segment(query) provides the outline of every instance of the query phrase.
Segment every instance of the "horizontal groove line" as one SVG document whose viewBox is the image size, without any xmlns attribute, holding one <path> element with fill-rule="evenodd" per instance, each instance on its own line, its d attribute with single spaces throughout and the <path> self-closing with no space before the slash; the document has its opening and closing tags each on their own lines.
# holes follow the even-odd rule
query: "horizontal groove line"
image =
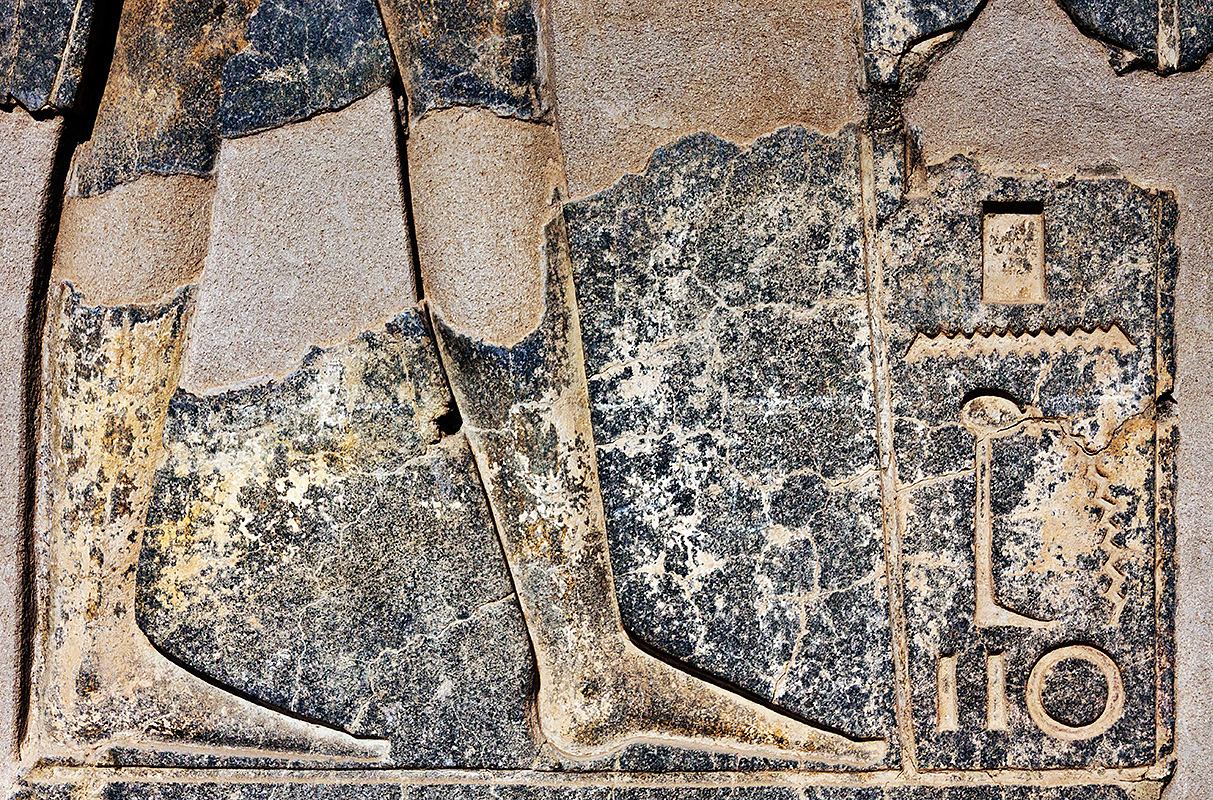
<svg viewBox="0 0 1213 800">
<path fill-rule="evenodd" d="M 1035 770 L 1011 769 L 921 771 L 908 778 L 899 770 L 827 773 L 791 770 L 756 772 L 727 771 L 662 773 L 598 772 L 548 772 L 529 770 L 287 769 L 144 767 L 55 766 L 33 768 L 23 779 L 32 784 L 68 783 L 82 779 L 163 784 L 194 785 L 221 782 L 237 784 L 394 785 L 509 785 L 533 787 L 697 788 L 866 787 L 1046 786 L 1121 785 L 1148 780 L 1149 767 L 1120 768 L 1092 770 L 1070 769 Z"/>
</svg>

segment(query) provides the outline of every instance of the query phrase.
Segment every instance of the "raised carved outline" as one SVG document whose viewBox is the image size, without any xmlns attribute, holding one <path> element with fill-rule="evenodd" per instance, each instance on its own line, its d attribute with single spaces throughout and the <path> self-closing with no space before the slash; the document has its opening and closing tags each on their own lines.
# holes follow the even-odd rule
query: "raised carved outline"
<svg viewBox="0 0 1213 800">
<path fill-rule="evenodd" d="M 1117 322 L 1089 327 L 1079 325 L 1071 328 L 1041 328 L 1034 331 L 1016 331 L 1012 329 L 975 329 L 971 331 L 940 329 L 933 333 L 917 332 L 906 354 L 905 361 L 910 362 L 931 358 L 960 355 L 1032 355 L 1072 351 L 1081 349 L 1091 351 L 1099 349 L 1129 352 L 1136 349 L 1136 345 Z"/>
<path fill-rule="evenodd" d="M 1125 691 L 1119 669 L 1110 656 L 1095 647 L 1080 644 L 1065 646 L 1049 652 L 1042 656 L 1033 668 L 1026 687 L 1026 704 L 1029 714 L 1038 727 L 1047 735 L 1056 739 L 1068 741 L 1080 741 L 1093 738 L 1108 731 L 1123 715 L 1125 706 Z M 1107 695 L 1103 711 L 1093 723 L 1081 726 L 1070 726 L 1053 719 L 1044 707 L 1042 698 L 1045 679 L 1053 667 L 1065 660 L 1080 660 L 1088 662 L 1098 668 L 1104 677 L 1107 687 Z"/>
<path fill-rule="evenodd" d="M 1031 413 L 1032 409 L 1020 409 L 1013 401 L 998 395 L 978 395 L 966 403 L 961 412 L 962 423 L 975 435 L 975 461 L 977 492 L 975 518 L 975 603 L 974 622 L 978 627 L 1007 626 L 1030 628 L 1050 628 L 1056 621 L 1035 619 L 1003 607 L 997 600 L 993 575 L 993 522 L 991 508 L 992 441 L 1021 431 L 1025 423 L 1033 422 L 1057 431 L 1086 452 L 1066 425 Z M 1111 493 L 1109 477 L 1093 462 L 1085 472 L 1085 477 L 1096 485 L 1089 501 L 1100 511 L 1097 527 L 1101 534 L 1098 545 L 1107 556 L 1098 573 L 1109 578 L 1109 586 L 1100 594 L 1111 603 L 1108 626 L 1116 626 L 1128 599 L 1124 589 L 1126 574 L 1117 566 L 1128 553 L 1128 549 L 1115 543 L 1115 537 L 1120 530 L 1112 516 L 1119 503 Z"/>
</svg>

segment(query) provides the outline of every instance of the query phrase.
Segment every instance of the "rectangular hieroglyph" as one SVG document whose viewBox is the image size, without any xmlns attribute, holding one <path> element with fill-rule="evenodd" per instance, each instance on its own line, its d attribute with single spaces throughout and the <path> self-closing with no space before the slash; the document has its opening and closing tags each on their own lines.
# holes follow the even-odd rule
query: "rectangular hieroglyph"
<svg viewBox="0 0 1213 800">
<path fill-rule="evenodd" d="M 1046 302 L 1044 220 L 1039 205 L 1034 203 L 985 203 L 983 210 L 982 293 L 984 302 L 998 304 L 1033 304 Z"/>
</svg>

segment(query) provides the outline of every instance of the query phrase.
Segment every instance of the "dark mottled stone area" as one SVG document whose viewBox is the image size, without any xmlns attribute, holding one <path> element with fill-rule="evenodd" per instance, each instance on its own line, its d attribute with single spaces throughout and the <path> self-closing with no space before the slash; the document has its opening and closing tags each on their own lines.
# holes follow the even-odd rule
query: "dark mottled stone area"
<svg viewBox="0 0 1213 800">
<path fill-rule="evenodd" d="M 1156 0 L 1058 0 L 1059 4 L 1071 17 L 1081 30 L 1113 46 L 1131 52 L 1131 57 L 1113 60 L 1115 65 L 1128 67 L 1135 61 L 1155 68 L 1158 64 L 1159 5 Z"/>
<path fill-rule="evenodd" d="M 966 23 L 977 11 L 981 4 L 980 0 L 863 0 L 863 27 L 864 67 L 869 81 L 876 84 L 895 85 L 901 80 L 899 67 L 901 58 L 916 43 Z"/>
<path fill-rule="evenodd" d="M 218 113 L 220 129 L 223 136 L 240 136 L 302 119 L 320 112 L 341 108 L 388 84 L 394 72 L 390 48 L 374 0 L 262 0 L 248 21 L 247 45 L 225 62 L 222 71 L 222 97 Z"/>
<path fill-rule="evenodd" d="M 655 152 L 645 174 L 625 177 L 603 193 L 566 206 L 601 480 L 613 561 L 625 626 L 649 645 L 798 713 L 856 736 L 892 737 L 892 673 L 876 453 L 869 333 L 862 258 L 857 139 L 853 128 L 831 138 L 793 126 L 761 138 L 745 150 L 709 134 L 695 134 Z"/>
<path fill-rule="evenodd" d="M 104 785 L 101 796 L 107 800 L 206 800 L 221 795 L 228 800 L 475 800 L 487 796 L 507 800 L 1131 800 L 1138 795 L 1123 787 L 1110 785 L 1083 785 L 1059 787 L 999 786 L 862 788 L 856 787 L 729 787 L 701 788 L 681 786 L 676 782 L 654 787 L 605 786 L 592 783 L 578 786 L 523 785 L 516 783 L 428 785 L 390 782 L 360 782 L 354 779 L 327 786 L 279 783 L 248 784 L 220 781 L 205 783 L 157 783 L 115 780 Z M 45 785 L 31 784 L 14 794 L 14 800 L 65 800 L 72 796 L 72 784 Z"/>
<path fill-rule="evenodd" d="M 1122 54 L 1113 53 L 1112 64 L 1120 72 L 1140 66 L 1158 70 L 1159 4 L 1150 0 L 1132 0 L 1128 2 L 1109 2 L 1105 0 L 1058 0 L 1083 32 L 1126 52 Z M 1198 69 L 1213 51 L 1213 7 L 1201 0 L 1176 0 L 1175 8 L 1178 25 L 1178 70 Z"/>
<path fill-rule="evenodd" d="M 77 151 L 72 186 L 82 196 L 103 192 L 142 173 L 208 175 L 212 169 L 219 143 L 218 118 L 220 77 L 224 62 L 239 49 L 248 19 L 257 0 L 127 0 L 123 6 L 114 56 L 91 139 Z"/>
<path fill-rule="evenodd" d="M 488 109 L 499 115 L 528 120 L 544 117 L 547 112 L 538 60 L 538 26 L 531 0 L 381 0 L 380 5 L 409 101 L 410 117 L 415 121 L 430 112 L 456 106 L 470 106 Z"/>
<path fill-rule="evenodd" d="M 157 474 L 139 571 L 138 620 L 151 641 L 171 657 L 249 696 L 360 735 L 390 737 L 394 766 L 511 767 L 528 766 L 535 754 L 526 708 L 535 676 L 522 619 L 464 435 L 441 435 L 439 420 L 452 403 L 427 324 L 419 312 L 406 312 L 382 329 L 327 350 L 314 349 L 297 371 L 283 381 L 208 397 L 176 394 L 164 432 L 169 459 Z"/>
<path fill-rule="evenodd" d="M 869 81 L 875 84 L 892 86 L 917 76 L 902 73 L 902 58 L 916 45 L 935 36 L 967 25 L 983 4 L 977 0 L 863 0 L 864 67 Z M 1111 60 L 1113 67 L 1121 73 L 1139 67 L 1158 70 L 1159 4 L 1153 0 L 1057 0 L 1083 32 L 1108 44 L 1114 49 Z M 1176 0 L 1179 32 L 1178 70 L 1197 69 L 1213 51 L 1213 7 L 1202 0 Z"/>
<path fill-rule="evenodd" d="M 1182 70 L 1196 69 L 1203 64 L 1213 50 L 1213 5 L 1203 0 L 1177 0 L 1179 22 L 1180 48 L 1178 68 Z"/>
<path fill-rule="evenodd" d="M 873 184 L 876 216 L 879 223 L 883 223 L 900 207 L 906 186 L 906 133 L 904 127 L 898 125 L 887 129 L 870 132 L 873 155 Z"/>
<path fill-rule="evenodd" d="M 1157 398 L 1170 389 L 1173 374 L 1174 206 L 1172 196 L 1144 190 L 1120 179 L 1052 181 L 1044 178 L 994 178 L 960 157 L 931 170 L 926 194 L 910 200 L 879 233 L 887 250 L 882 301 L 886 305 L 900 499 L 904 515 L 905 584 L 916 736 L 923 768 L 1125 766 L 1151 763 L 1170 734 L 1167 711 L 1156 730 L 1156 709 L 1169 708 L 1172 687 L 1157 652 L 1169 652 L 1171 599 L 1155 596 L 1156 580 L 1171 581 L 1172 555 L 1161 540 L 1173 501 L 1155 466 L 1171 467 L 1156 438 Z M 1025 694 L 1029 673 L 1044 653 L 1078 643 L 1095 646 L 1111 657 L 1124 680 L 1126 710 L 1107 732 L 1074 742 L 1047 737 L 1027 714 Z M 1040 210 L 1044 228 L 1045 302 L 998 304 L 983 301 L 983 211 L 1011 202 Z M 991 392 L 1013 399 L 1023 418 L 990 434 L 986 456 L 960 418 L 961 405 L 972 395 Z M 1053 623 L 1050 627 L 976 623 L 978 539 L 988 523 L 994 601 L 1018 615 Z M 1061 720 L 1107 688 L 1102 678 L 1061 671 L 1044 695 Z M 937 730 L 936 670 L 941 656 L 957 656 L 958 731 Z M 987 656 L 1005 658 L 1008 730 L 987 730 Z M 990 499 L 988 515 L 978 506 L 975 467 L 980 458 L 989 468 Z"/>
<path fill-rule="evenodd" d="M 31 111 L 52 109 L 63 110 L 72 107 L 79 81 L 93 14 L 93 1 L 87 0 L 1 0 L 0 5 L 0 105 L 13 100 Z"/>
</svg>

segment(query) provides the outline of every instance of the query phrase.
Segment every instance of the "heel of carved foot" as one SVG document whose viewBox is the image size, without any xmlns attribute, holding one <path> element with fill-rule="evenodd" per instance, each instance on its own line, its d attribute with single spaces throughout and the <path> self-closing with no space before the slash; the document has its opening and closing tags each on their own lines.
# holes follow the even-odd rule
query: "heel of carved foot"
<svg viewBox="0 0 1213 800">
<path fill-rule="evenodd" d="M 579 697 L 574 690 L 554 691 L 541 686 L 537 704 L 539 728 L 548 743 L 563 755 L 580 760 L 589 760 L 609 755 L 627 744 L 626 737 L 611 736 L 609 713 L 604 713 L 601 720 L 594 720 L 594 714 L 587 709 L 585 698 Z"/>
<path fill-rule="evenodd" d="M 174 757 L 209 760 L 239 759 L 322 766 L 373 765 L 384 761 L 390 756 L 390 742 L 385 739 L 356 737 L 338 728 L 305 720 L 232 694 L 169 661 L 136 632 L 119 628 L 114 638 L 97 647 L 90 660 L 93 681 L 83 695 L 73 688 L 83 685 L 79 677 L 62 682 L 63 691 L 51 696 L 36 695 L 31 715 L 30 740 L 39 742 L 34 751 L 54 754 L 71 763 L 108 764 L 159 762 Z M 101 723 L 113 719 L 108 731 Z"/>
</svg>

